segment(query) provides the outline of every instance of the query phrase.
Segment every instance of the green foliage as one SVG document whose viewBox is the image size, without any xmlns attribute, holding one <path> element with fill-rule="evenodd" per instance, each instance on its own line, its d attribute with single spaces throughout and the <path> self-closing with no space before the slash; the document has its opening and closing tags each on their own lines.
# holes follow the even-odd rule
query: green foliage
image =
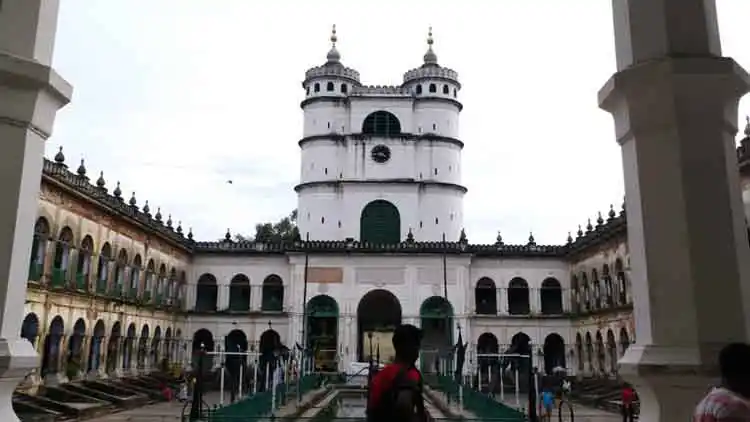
<svg viewBox="0 0 750 422">
<path fill-rule="evenodd" d="M 275 223 L 268 222 L 256 224 L 254 236 L 249 236 L 238 234 L 234 236 L 234 240 L 239 242 L 244 241 L 253 241 L 273 243 L 290 242 L 301 239 L 296 222 L 298 213 L 296 209 L 287 216 Z"/>
</svg>

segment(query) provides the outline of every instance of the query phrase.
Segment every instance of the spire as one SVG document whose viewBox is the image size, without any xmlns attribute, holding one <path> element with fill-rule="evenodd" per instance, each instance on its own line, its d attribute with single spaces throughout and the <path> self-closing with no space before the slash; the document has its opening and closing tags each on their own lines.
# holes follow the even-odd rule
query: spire
<svg viewBox="0 0 750 422">
<path fill-rule="evenodd" d="M 331 44 L 331 48 L 327 55 L 327 64 L 339 64 L 341 58 L 340 54 L 336 48 L 337 36 L 336 26 L 337 25 L 333 24 L 330 38 Z"/>
<path fill-rule="evenodd" d="M 424 65 L 437 65 L 437 57 L 432 47 L 434 43 L 433 35 L 432 31 L 432 27 L 430 26 L 428 31 L 428 35 L 427 39 L 428 49 L 424 57 Z"/>
</svg>

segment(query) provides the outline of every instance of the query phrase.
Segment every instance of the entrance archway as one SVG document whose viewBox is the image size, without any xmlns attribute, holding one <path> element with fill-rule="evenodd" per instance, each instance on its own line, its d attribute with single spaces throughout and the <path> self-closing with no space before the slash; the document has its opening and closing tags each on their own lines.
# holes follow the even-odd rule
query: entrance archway
<svg viewBox="0 0 750 422">
<path fill-rule="evenodd" d="M 307 344 L 314 354 L 316 369 L 326 371 L 336 371 L 338 367 L 338 324 L 339 308 L 336 300 L 327 295 L 319 295 L 311 298 L 307 305 L 308 320 L 307 335 Z"/>
<path fill-rule="evenodd" d="M 74 325 L 73 332 L 69 339 L 65 368 L 66 375 L 70 380 L 78 376 L 84 368 L 85 363 L 83 361 L 83 346 L 86 330 L 86 326 L 85 321 L 81 318 L 79 318 Z"/>
<path fill-rule="evenodd" d="M 122 336 L 121 329 L 121 323 L 117 320 L 113 325 L 107 347 L 106 364 L 106 372 L 110 373 L 116 370 L 121 351 Z"/>
<path fill-rule="evenodd" d="M 491 355 L 499 353 L 499 342 L 497 338 L 493 333 L 485 332 L 478 337 L 477 344 L 477 355 L 476 359 L 481 375 L 481 380 L 485 381 L 489 380 L 492 369 L 496 364 L 498 360 L 498 356 L 481 356 L 484 355 Z"/>
<path fill-rule="evenodd" d="M 440 296 L 432 296 L 424 301 L 420 308 L 421 329 L 423 333 L 421 357 L 421 362 L 422 370 L 427 372 L 439 370 L 440 359 L 446 357 L 453 345 L 452 341 L 453 327 L 453 318 L 454 314 L 452 306 L 448 300 Z M 451 367 L 452 363 L 449 358 L 446 364 Z M 446 371 L 451 372 L 450 368 L 444 368 Z"/>
<path fill-rule="evenodd" d="M 43 377 L 44 375 L 57 373 L 59 369 L 60 344 L 64 334 L 64 323 L 62 318 L 59 315 L 54 317 L 50 324 L 48 332 L 45 341 L 41 372 Z"/>
<path fill-rule="evenodd" d="M 102 344 L 105 334 L 105 325 L 104 321 L 100 319 L 95 324 L 91 341 L 88 362 L 88 371 L 93 372 L 98 371 L 100 366 L 100 357 Z"/>
<path fill-rule="evenodd" d="M 367 204 L 363 209 L 361 213 L 360 224 L 360 242 L 366 242 L 376 244 L 396 244 L 401 241 L 400 214 L 396 206 L 390 202 L 383 200 L 376 200 Z"/>
<path fill-rule="evenodd" d="M 225 361 L 226 367 L 229 374 L 230 386 L 233 395 L 237 391 L 240 381 L 240 372 L 247 374 L 247 355 L 225 355 Z M 225 351 L 235 353 L 248 351 L 248 342 L 246 334 L 241 329 L 234 329 L 225 338 Z M 241 372 L 240 368 L 246 368 Z"/>
<path fill-rule="evenodd" d="M 212 370 L 213 360 L 213 355 L 202 355 L 201 351 L 213 352 L 215 345 L 212 333 L 206 329 L 199 329 L 194 333 L 192 345 L 192 359 L 194 371 L 198 371 L 200 367 L 205 374 Z"/>
<path fill-rule="evenodd" d="M 402 309 L 399 299 L 389 291 L 381 289 L 377 289 L 369 292 L 363 296 L 358 305 L 357 311 L 358 333 L 357 344 L 358 350 L 357 355 L 360 362 L 368 360 L 371 354 L 371 346 L 375 343 L 380 345 L 381 359 L 389 361 L 393 355 L 391 337 L 393 330 L 401 323 Z M 373 346 L 372 354 L 376 352 Z"/>
<path fill-rule="evenodd" d="M 551 333 L 545 338 L 543 347 L 544 361 L 544 369 L 546 374 L 551 375 L 554 373 L 556 368 L 566 368 L 565 355 L 565 343 L 562 337 L 556 333 Z"/>
</svg>

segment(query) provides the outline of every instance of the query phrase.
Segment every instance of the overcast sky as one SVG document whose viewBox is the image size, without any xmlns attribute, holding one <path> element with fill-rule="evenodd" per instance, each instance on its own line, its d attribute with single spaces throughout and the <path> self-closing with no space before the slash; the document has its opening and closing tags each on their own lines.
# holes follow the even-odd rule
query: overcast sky
<svg viewBox="0 0 750 422">
<path fill-rule="evenodd" d="M 364 84 L 399 85 L 406 70 L 422 65 L 427 29 L 432 24 L 439 63 L 458 71 L 462 85 L 461 139 L 465 142 L 462 179 L 469 190 L 465 200 L 465 227 L 471 243 L 492 243 L 499 229 L 507 243 L 524 243 L 532 230 L 538 243 L 562 243 L 570 232 L 613 204 L 619 212 L 624 194 L 620 150 L 614 139 L 612 117 L 597 107 L 597 91 L 616 69 L 610 0 L 392 1 L 111 0 L 63 0 L 61 7 L 54 67 L 75 87 L 73 102 L 59 113 L 53 138 L 48 142 L 48 157 L 61 145 L 73 170 L 83 156 L 92 179 L 102 170 L 111 190 L 119 179 L 128 198 L 133 190 L 141 206 L 147 198 L 154 213 L 157 206 L 193 230 L 198 239 L 215 240 L 230 227 L 233 233 L 252 233 L 256 222 L 277 220 L 296 207 L 295 185 L 299 179 L 299 140 L 302 136 L 301 83 L 306 70 L 325 61 L 331 24 L 337 25 L 342 63 L 359 71 Z M 724 52 L 750 70 L 750 3 L 746 0 L 718 0 L 719 18 Z M 750 99 L 742 99 L 741 116 L 750 113 Z"/>
</svg>

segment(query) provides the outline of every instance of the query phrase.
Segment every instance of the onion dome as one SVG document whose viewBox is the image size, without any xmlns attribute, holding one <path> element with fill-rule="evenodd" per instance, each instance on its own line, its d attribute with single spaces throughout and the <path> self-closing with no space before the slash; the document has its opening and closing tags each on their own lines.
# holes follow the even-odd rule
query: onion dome
<svg viewBox="0 0 750 422">
<path fill-rule="evenodd" d="M 573 242 L 573 238 L 572 237 L 571 232 L 568 232 L 567 240 L 566 238 L 568 244 L 572 243 Z"/>
<path fill-rule="evenodd" d="M 428 34 L 427 42 L 428 46 L 428 50 L 423 57 L 424 61 L 424 66 L 431 65 L 438 66 L 437 56 L 434 51 L 432 45 L 433 47 L 434 41 L 432 31 L 432 27 L 429 27 Z"/>
<path fill-rule="evenodd" d="M 172 218 L 170 213 L 168 216 L 167 222 L 166 220 L 166 225 L 168 228 L 172 228 L 173 224 Z"/>
<path fill-rule="evenodd" d="M 406 239 L 407 243 L 413 243 L 414 241 L 414 236 L 411 227 L 410 227 L 407 234 L 407 238 Z"/>
<path fill-rule="evenodd" d="M 532 232 L 531 231 L 528 240 L 528 246 L 535 246 L 536 244 L 535 239 Z"/>
<path fill-rule="evenodd" d="M 225 241 L 230 242 L 231 242 L 232 238 L 231 233 L 229 228 L 228 228 L 225 235 Z"/>
<path fill-rule="evenodd" d="M 84 163 L 84 159 L 82 158 L 79 166 L 77 170 L 77 174 L 81 177 L 85 177 L 87 171 Z"/>
<path fill-rule="evenodd" d="M 101 189 L 105 189 L 106 183 L 105 179 L 103 177 L 103 171 L 100 171 L 100 175 L 96 182 L 97 187 Z"/>
<path fill-rule="evenodd" d="M 589 217 L 586 228 L 586 232 L 588 233 L 592 231 L 593 231 L 593 227 L 591 221 L 591 220 Z"/>
<path fill-rule="evenodd" d="M 181 221 L 178 221 L 178 226 L 177 224 L 176 232 L 181 235 L 182 235 L 183 231 L 181 224 Z"/>
<path fill-rule="evenodd" d="M 577 234 L 577 238 L 581 238 L 583 235 L 584 234 L 582 228 L 580 224 L 578 227 Z"/>
<path fill-rule="evenodd" d="M 616 216 L 616 214 L 613 208 L 613 204 L 610 204 L 610 207 L 608 215 L 608 221 L 614 219 Z"/>
<path fill-rule="evenodd" d="M 63 152 L 63 148 L 64 147 L 60 146 L 58 151 L 54 157 L 54 161 L 58 164 L 63 165 L 65 161 L 65 156 Z"/>
<path fill-rule="evenodd" d="M 504 244 L 502 236 L 500 231 L 497 232 L 497 233 L 495 245 L 500 246 Z"/>
<path fill-rule="evenodd" d="M 340 64 L 340 58 L 341 58 L 340 54 L 336 48 L 337 37 L 336 32 L 336 27 L 335 23 L 332 27 L 332 30 L 330 38 L 331 44 L 331 48 L 327 54 L 327 64 Z"/>
<path fill-rule="evenodd" d="M 129 201 L 129 205 L 133 207 L 136 207 L 137 203 L 136 197 L 135 196 L 135 192 L 132 192 L 131 197 Z"/>
<path fill-rule="evenodd" d="M 144 205 L 142 209 L 142 210 L 145 214 L 150 216 L 150 209 L 148 200 L 146 200 Z"/>
<path fill-rule="evenodd" d="M 468 243 L 467 235 L 466 234 L 465 229 L 462 228 L 460 234 L 459 239 L 459 243 L 466 244 Z"/>
<path fill-rule="evenodd" d="M 604 221 L 603 217 L 602 216 L 601 212 L 598 212 L 597 223 L 597 227 L 603 225 Z"/>
<path fill-rule="evenodd" d="M 158 207 L 155 215 L 155 219 L 159 222 L 161 222 L 162 218 L 162 213 L 161 215 L 160 207 Z"/>
<path fill-rule="evenodd" d="M 188 235 L 187 233 L 187 238 L 192 241 L 194 236 L 193 235 L 192 228 L 189 228 Z"/>
</svg>

